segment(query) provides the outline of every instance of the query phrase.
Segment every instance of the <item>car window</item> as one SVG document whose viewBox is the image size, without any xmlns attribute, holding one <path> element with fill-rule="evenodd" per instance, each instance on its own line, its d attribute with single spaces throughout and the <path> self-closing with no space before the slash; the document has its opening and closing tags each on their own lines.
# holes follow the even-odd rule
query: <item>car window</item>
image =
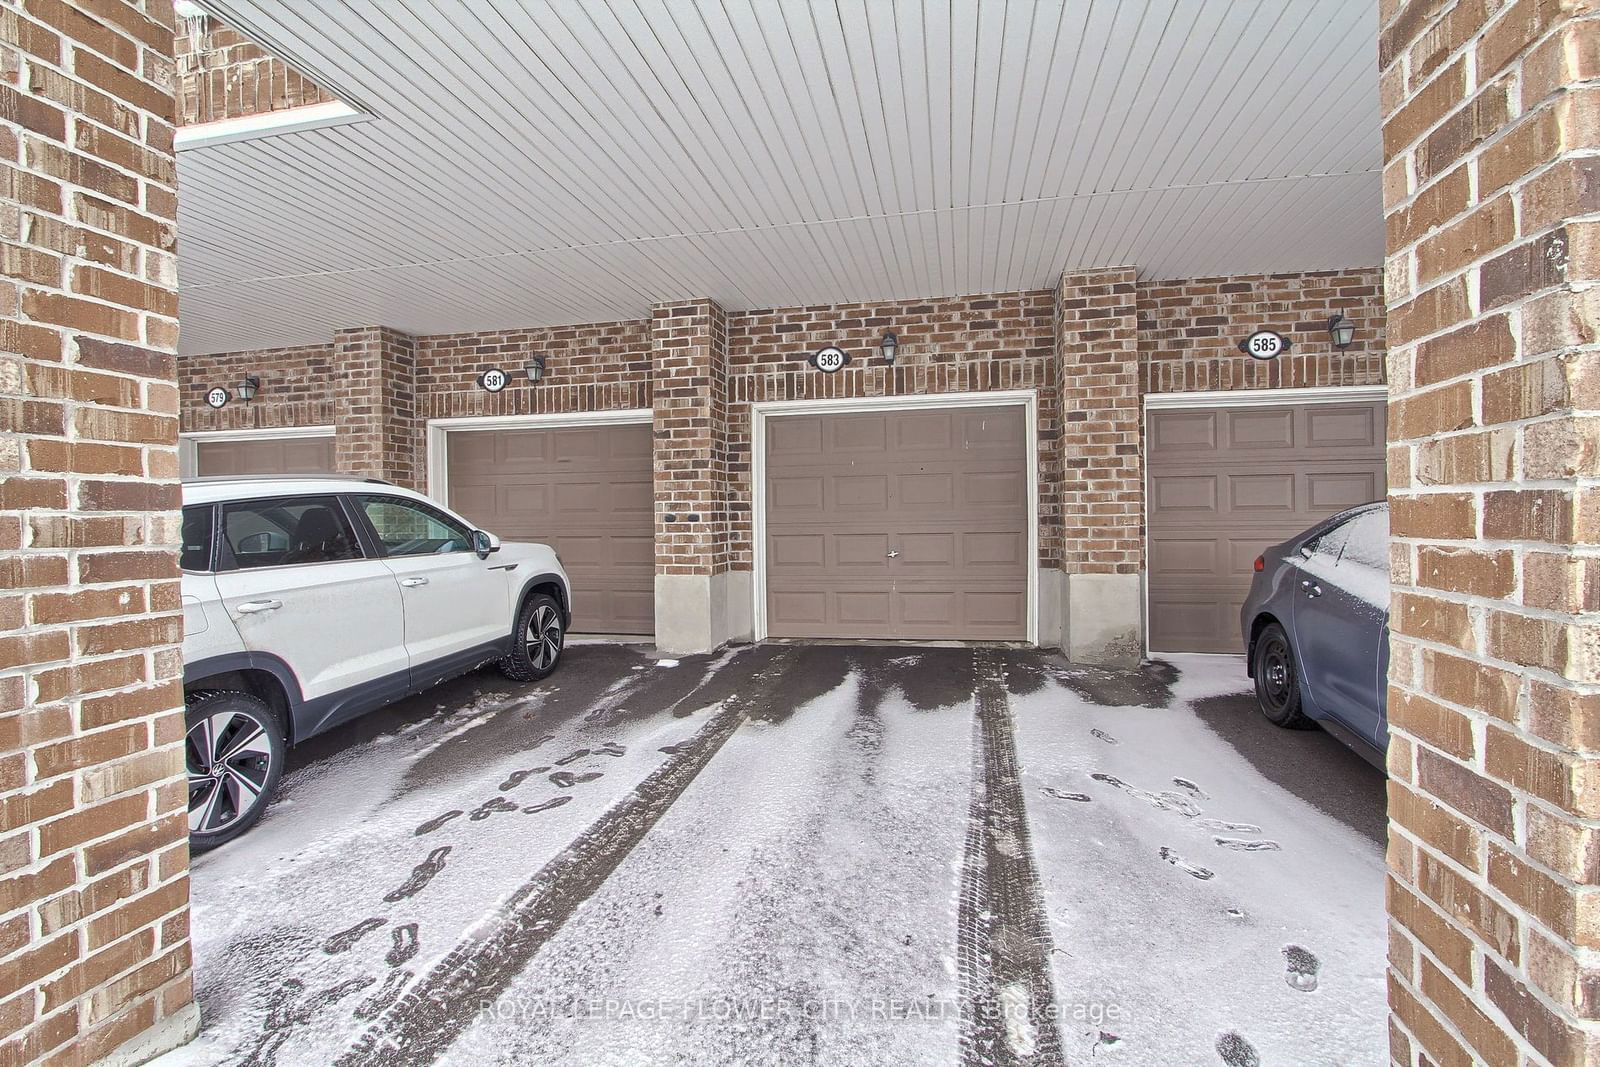
<svg viewBox="0 0 1600 1067">
<path fill-rule="evenodd" d="M 187 571 L 210 571 L 212 567 L 212 538 L 214 526 L 214 508 L 210 505 L 199 505 L 184 508 L 182 514 L 180 568 Z"/>
<path fill-rule="evenodd" d="M 1348 535 L 1348 523 L 1341 523 L 1318 536 L 1304 545 L 1302 551 L 1305 556 L 1322 566 L 1331 568 L 1336 565 L 1343 549 Z"/>
<path fill-rule="evenodd" d="M 1343 526 L 1347 532 L 1341 555 L 1341 563 L 1357 565 L 1385 572 L 1389 571 L 1389 532 L 1388 513 L 1386 508 L 1377 508 L 1360 514 Z"/>
<path fill-rule="evenodd" d="M 224 541 L 236 566 L 242 569 L 330 562 L 361 558 L 354 532 L 337 499 L 331 496 L 268 499 L 225 504 L 223 508 Z"/>
<path fill-rule="evenodd" d="M 389 496 L 362 496 L 360 500 L 361 506 L 372 526 L 384 555 L 389 557 L 470 552 L 473 548 L 470 529 L 433 508 L 415 501 Z"/>
</svg>

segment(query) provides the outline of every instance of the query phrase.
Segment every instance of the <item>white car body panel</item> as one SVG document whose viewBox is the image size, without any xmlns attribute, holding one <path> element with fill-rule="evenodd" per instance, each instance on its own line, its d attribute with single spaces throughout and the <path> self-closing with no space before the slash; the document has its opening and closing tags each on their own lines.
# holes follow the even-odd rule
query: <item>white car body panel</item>
<svg viewBox="0 0 1600 1067">
<path fill-rule="evenodd" d="M 219 596 L 247 650 L 276 656 L 288 664 L 300 682 L 303 698 L 310 700 L 398 674 L 409 669 L 403 629 L 401 591 L 388 567 L 380 560 L 349 560 L 333 562 L 227 571 L 215 575 Z M 280 607 L 253 612 L 241 608 L 274 603 Z"/>
</svg>

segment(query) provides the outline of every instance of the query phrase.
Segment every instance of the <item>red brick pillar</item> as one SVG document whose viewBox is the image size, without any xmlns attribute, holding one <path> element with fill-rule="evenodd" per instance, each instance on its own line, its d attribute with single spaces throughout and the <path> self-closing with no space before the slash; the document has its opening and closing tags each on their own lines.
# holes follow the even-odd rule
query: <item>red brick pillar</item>
<svg viewBox="0 0 1600 1067">
<path fill-rule="evenodd" d="M 423 457 L 419 455 L 415 387 L 416 347 L 414 337 L 388 327 L 364 327 L 336 331 L 332 375 L 335 404 L 335 467 L 340 472 L 380 478 L 408 488 L 423 490 Z"/>
<path fill-rule="evenodd" d="M 151 1056 L 191 1038 L 199 1022 L 191 989 L 178 541 L 175 241 L 171 4 L 107 1 L 85 7 L 8 4 L 0 15 L 0 219 L 6 279 L 0 286 L 0 700 L 0 1063 L 89 1063 L 122 1048 L 127 1057 Z"/>
<path fill-rule="evenodd" d="M 1595 152 L 1600 146 L 1600 9 L 1590 0 L 1388 3 L 1380 37 L 1388 256 L 1386 270 L 1390 356 L 1389 470 L 1393 551 L 1389 867 L 1391 1047 L 1396 1064 L 1600 1064 L 1600 558 L 1600 418 L 1600 286 L 1600 179 Z"/>
<path fill-rule="evenodd" d="M 704 299 L 657 306 L 652 311 L 654 462 L 657 644 L 665 651 L 689 652 L 713 649 L 728 640 L 731 548 L 729 535 L 727 333 L 726 315 L 716 303 Z"/>
<path fill-rule="evenodd" d="M 1062 605 L 1061 648 L 1074 661 L 1112 665 L 1135 664 L 1143 655 L 1141 555 L 1143 495 L 1140 452 L 1141 422 L 1136 307 L 1136 271 L 1130 267 L 1063 274 L 1056 291 L 1055 336 L 1061 424 L 1059 501 L 1062 530 L 1060 594 Z"/>
</svg>

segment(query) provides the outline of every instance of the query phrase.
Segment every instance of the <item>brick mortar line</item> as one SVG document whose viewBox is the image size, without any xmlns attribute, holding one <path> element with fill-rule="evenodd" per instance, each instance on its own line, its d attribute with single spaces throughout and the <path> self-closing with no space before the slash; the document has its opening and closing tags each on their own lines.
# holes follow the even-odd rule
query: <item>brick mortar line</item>
<svg viewBox="0 0 1600 1067">
<path fill-rule="evenodd" d="M 507 899 L 494 916 L 489 932 L 468 935 L 388 1009 L 335 1061 L 338 1067 L 359 1067 L 436 1058 L 466 1030 L 492 999 L 500 995 L 655 826 L 759 703 L 770 695 L 797 659 L 793 652 L 785 652 L 754 678 L 745 695 L 731 697 L 681 752 L 672 756 L 634 788 L 627 798 L 607 810 Z"/>
<path fill-rule="evenodd" d="M 1408 979 L 1391 967 L 1387 974 L 1405 990 L 1430 1018 L 1471 1055 L 1475 1062 L 1483 1060 L 1483 1054 L 1476 1044 L 1467 1038 L 1452 1016 L 1421 991 L 1420 983 Z M 1479 1003 L 1474 999 L 1472 986 L 1461 987 L 1455 972 L 1437 960 L 1421 941 L 1413 938 L 1418 949 L 1434 962 L 1437 969 L 1463 991 L 1465 999 L 1480 1010 L 1499 1011 L 1498 1007 L 1489 1002 Z M 1510 1037 L 1511 1042 L 1524 1057 L 1537 1061 L 1543 1058 L 1508 1020 L 1504 1025 L 1497 1024 L 1496 1029 Z M 1389 1022 L 1401 1028 L 1419 1048 L 1427 1048 L 1426 1044 L 1418 1039 L 1416 1033 L 1390 1008 Z M 1410 929 L 1400 925 L 1395 927 L 1410 936 Z"/>
<path fill-rule="evenodd" d="M 1523 919 L 1526 924 L 1537 928 L 1552 942 L 1576 947 L 1571 939 L 1550 929 L 1538 915 L 1513 901 L 1489 881 L 1487 865 L 1482 872 L 1472 872 L 1453 859 L 1439 852 L 1405 825 L 1391 822 L 1391 829 L 1398 829 L 1420 850 L 1425 852 L 1458 877 L 1467 882 L 1503 910 Z M 1471 925 L 1458 922 L 1454 917 L 1444 912 L 1443 907 L 1417 883 L 1390 869 L 1388 873 L 1406 887 L 1419 899 L 1432 906 L 1451 927 L 1479 942 L 1483 951 L 1502 963 L 1507 971 L 1515 974 L 1524 973 L 1521 966 L 1513 964 L 1483 938 Z M 1443 801 L 1422 790 L 1410 789 L 1419 800 L 1446 806 Z M 1517 848 L 1517 861 L 1531 867 L 1542 869 L 1541 865 Z M 1472 823 L 1488 832 L 1481 824 Z"/>
</svg>

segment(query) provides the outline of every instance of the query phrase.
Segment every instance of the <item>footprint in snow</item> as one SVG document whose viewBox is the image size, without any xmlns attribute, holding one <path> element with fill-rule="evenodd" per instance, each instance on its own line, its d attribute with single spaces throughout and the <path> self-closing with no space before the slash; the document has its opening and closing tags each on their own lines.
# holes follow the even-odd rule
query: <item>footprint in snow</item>
<svg viewBox="0 0 1600 1067">
<path fill-rule="evenodd" d="M 437 830 L 453 819 L 465 813 L 461 810 L 455 809 L 444 813 L 420 824 L 414 832 L 414 836 L 421 836 Z"/>
<path fill-rule="evenodd" d="M 333 935 L 326 939 L 322 946 L 324 953 L 331 955 L 342 953 L 349 950 L 358 941 L 368 933 L 386 924 L 387 919 L 380 917 L 369 917 L 349 928 Z"/>
<path fill-rule="evenodd" d="M 1188 818 L 1193 818 L 1201 815 L 1201 809 L 1187 797 L 1172 791 L 1154 792 L 1133 786 L 1114 775 L 1096 771 L 1090 777 L 1124 791 L 1134 798 L 1142 800 L 1160 809 L 1175 812 Z"/>
<path fill-rule="evenodd" d="M 557 808 L 568 803 L 574 798 L 570 795 L 562 795 L 543 802 L 521 808 L 524 813 L 533 814 Z"/>
<path fill-rule="evenodd" d="M 658 751 L 666 754 L 673 755 L 685 751 L 688 747 L 688 742 L 680 742 L 659 747 Z"/>
<path fill-rule="evenodd" d="M 398 967 L 408 961 L 416 955 L 419 949 L 418 923 L 409 923 L 396 928 L 392 932 L 393 943 L 384 960 L 392 968 Z"/>
<path fill-rule="evenodd" d="M 1318 989 L 1320 962 L 1314 954 L 1300 946 L 1290 944 L 1281 949 L 1286 962 L 1286 981 L 1290 988 L 1305 992 L 1312 992 Z"/>
<path fill-rule="evenodd" d="M 1236 851 L 1254 852 L 1263 851 L 1276 851 L 1281 850 L 1281 845 L 1273 840 L 1263 839 L 1251 840 L 1219 836 L 1215 836 L 1213 840 L 1218 846 Z"/>
<path fill-rule="evenodd" d="M 1092 736 L 1108 744 L 1115 745 L 1120 744 L 1119 740 L 1106 732 L 1097 728 L 1092 728 L 1090 732 Z"/>
<path fill-rule="evenodd" d="M 1197 799 L 1202 800 L 1210 800 L 1210 796 L 1195 783 L 1188 779 L 1180 777 L 1176 777 L 1172 779 L 1174 785 L 1188 792 Z"/>
<path fill-rule="evenodd" d="M 498 787 L 500 791 L 504 792 L 515 788 L 535 772 L 533 768 L 516 770 L 510 773 L 507 777 Z"/>
<path fill-rule="evenodd" d="M 601 772 L 590 772 L 576 776 L 572 772 L 562 771 L 549 775 L 549 781 L 561 788 L 569 788 L 577 784 L 581 784 L 596 780 L 604 776 Z"/>
<path fill-rule="evenodd" d="M 1254 824 L 1235 822 L 1211 818 L 1197 819 L 1196 824 L 1208 830 L 1221 833 L 1258 834 L 1262 832 L 1261 828 Z"/>
<path fill-rule="evenodd" d="M 626 747 L 616 742 L 607 742 L 592 751 L 596 755 L 615 757 L 623 757 L 626 753 Z"/>
<path fill-rule="evenodd" d="M 1215 1047 L 1223 1063 L 1229 1067 L 1260 1067 L 1260 1058 L 1254 1047 L 1244 1038 L 1236 1032 L 1230 1031 L 1218 1035 Z"/>
<path fill-rule="evenodd" d="M 384 900 L 391 903 L 406 899 L 417 894 L 445 867 L 445 858 L 451 851 L 451 846 L 442 846 L 435 849 L 421 862 L 417 864 L 410 876 L 398 887 L 385 895 Z"/>
<path fill-rule="evenodd" d="M 567 755 L 555 761 L 555 766 L 566 766 L 591 754 L 591 750 L 587 748 L 580 748 L 574 750 Z"/>
<path fill-rule="evenodd" d="M 481 821 L 498 812 L 509 812 L 518 810 L 517 804 L 503 797 L 496 796 L 487 800 L 471 813 L 469 817 L 472 821 Z"/>
<path fill-rule="evenodd" d="M 1212 879 L 1216 874 L 1210 869 L 1186 862 L 1175 850 L 1168 847 L 1163 847 L 1158 851 L 1161 858 L 1196 878 L 1202 880 Z"/>
<path fill-rule="evenodd" d="M 376 1017 L 396 1000 L 405 986 L 411 981 L 415 973 L 408 969 L 392 970 L 385 978 L 378 990 L 359 1004 L 354 1011 L 355 1018 L 365 1021 Z"/>
<path fill-rule="evenodd" d="M 1091 797 L 1083 793 L 1065 791 L 1052 787 L 1040 787 L 1043 794 L 1054 798 L 1086 803 L 1091 801 Z"/>
</svg>

